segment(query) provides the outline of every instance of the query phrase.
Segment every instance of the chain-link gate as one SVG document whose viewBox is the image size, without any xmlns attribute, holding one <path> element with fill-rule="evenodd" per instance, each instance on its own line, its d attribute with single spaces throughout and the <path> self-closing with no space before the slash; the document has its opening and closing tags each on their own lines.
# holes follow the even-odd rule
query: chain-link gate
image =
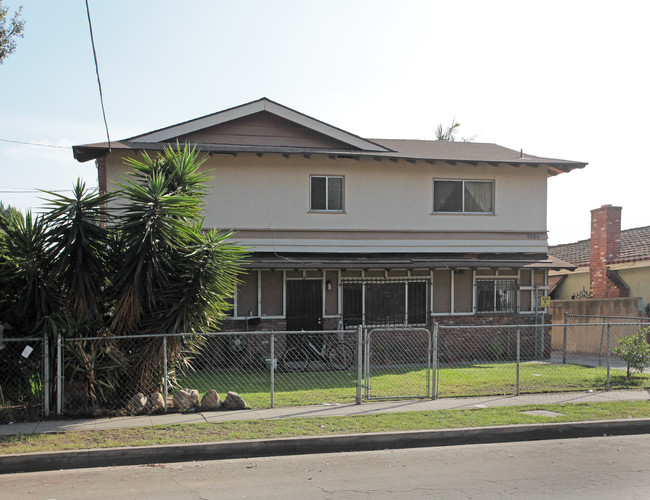
<svg viewBox="0 0 650 500">
<path fill-rule="evenodd" d="M 364 400 L 430 398 L 433 393 L 435 371 L 432 365 L 432 355 L 434 348 L 433 336 L 431 331 L 425 328 L 375 328 L 366 332 L 364 344 L 364 365 L 363 369 L 364 377 Z"/>
</svg>

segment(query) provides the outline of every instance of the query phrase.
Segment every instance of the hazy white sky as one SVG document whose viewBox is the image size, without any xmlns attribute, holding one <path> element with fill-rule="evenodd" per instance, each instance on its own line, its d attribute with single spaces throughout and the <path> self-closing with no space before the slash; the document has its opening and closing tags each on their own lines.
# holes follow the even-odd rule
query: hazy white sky
<svg viewBox="0 0 650 500">
<path fill-rule="evenodd" d="M 549 180 L 548 226 L 551 245 L 589 238 L 589 211 L 606 203 L 623 206 L 623 228 L 650 225 L 650 212 L 645 205 L 650 179 L 648 156 L 642 151 L 647 142 L 650 111 L 650 70 L 648 64 L 650 4 L 644 1 L 489 1 L 331 0 L 321 2 L 301 0 L 245 1 L 89 0 L 111 139 L 120 139 L 234 106 L 265 96 L 311 116 L 364 137 L 431 139 L 438 123 L 449 124 L 454 117 L 461 123 L 461 135 L 483 142 L 491 142 L 536 155 L 589 162 L 588 167 Z M 72 158 L 71 145 L 105 140 L 84 1 L 4 0 L 13 12 L 22 2 L 26 29 L 15 53 L 0 67 L 0 139 L 56 145 L 63 148 L 30 146 L 0 141 L 0 199 L 21 208 L 41 206 L 36 194 L 8 192 L 27 189 L 68 190 L 78 176 L 96 186 L 94 162 L 79 164 Z"/>
</svg>

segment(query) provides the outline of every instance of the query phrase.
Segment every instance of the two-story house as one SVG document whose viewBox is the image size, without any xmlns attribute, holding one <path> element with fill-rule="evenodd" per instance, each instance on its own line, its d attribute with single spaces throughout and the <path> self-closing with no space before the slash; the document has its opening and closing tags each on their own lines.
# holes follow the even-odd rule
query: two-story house
<svg viewBox="0 0 650 500">
<path fill-rule="evenodd" d="M 170 145 L 189 143 L 210 157 L 204 166 L 212 176 L 205 215 L 205 226 L 237 230 L 236 239 L 252 252 L 236 294 L 228 329 L 318 329 L 362 324 L 427 325 L 433 317 L 442 322 L 493 321 L 531 321 L 538 304 L 535 295 L 546 294 L 549 269 L 572 266 L 548 259 L 546 219 L 547 177 L 584 167 L 586 163 L 538 157 L 492 144 L 419 140 L 365 139 L 264 98 L 243 105 L 116 142 L 74 146 L 74 157 L 81 162 L 96 159 L 101 191 L 110 191 L 127 171 L 123 161 L 144 151 L 153 154 Z"/>
</svg>

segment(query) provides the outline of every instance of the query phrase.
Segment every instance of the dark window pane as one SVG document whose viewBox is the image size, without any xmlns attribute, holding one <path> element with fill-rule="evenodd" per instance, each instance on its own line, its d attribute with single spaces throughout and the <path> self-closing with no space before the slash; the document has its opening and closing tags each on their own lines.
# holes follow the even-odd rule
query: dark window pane
<svg viewBox="0 0 650 500">
<path fill-rule="evenodd" d="M 339 211 L 343 209 L 343 178 L 339 177 L 328 177 L 328 210 L 337 210 Z"/>
<path fill-rule="evenodd" d="M 365 306 L 366 322 L 372 324 L 403 324 L 405 321 L 405 283 L 366 283 Z"/>
<path fill-rule="evenodd" d="M 434 181 L 434 212 L 462 212 L 462 181 Z"/>
<path fill-rule="evenodd" d="M 477 280 L 476 284 L 477 286 L 477 312 L 494 312 L 494 280 Z"/>
<path fill-rule="evenodd" d="M 344 283 L 342 289 L 343 287 L 343 317 L 345 326 L 355 326 L 362 323 L 362 285 L 359 283 Z"/>
<path fill-rule="evenodd" d="M 326 210 L 326 177 L 311 177 L 311 210 Z"/>
<path fill-rule="evenodd" d="M 423 282 L 412 282 L 408 284 L 408 324 L 425 324 L 427 320 L 426 315 L 427 309 L 426 305 L 427 291 L 427 283 Z"/>
<path fill-rule="evenodd" d="M 465 181 L 465 212 L 474 212 L 491 213 L 493 210 L 492 206 L 493 198 L 493 182 L 481 182 Z"/>
</svg>

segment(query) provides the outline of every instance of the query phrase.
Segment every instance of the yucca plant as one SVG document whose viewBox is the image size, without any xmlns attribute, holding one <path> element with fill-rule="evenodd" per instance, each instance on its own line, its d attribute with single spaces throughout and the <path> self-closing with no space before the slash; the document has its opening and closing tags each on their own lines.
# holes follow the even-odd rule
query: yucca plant
<svg viewBox="0 0 650 500">
<path fill-rule="evenodd" d="M 0 273 L 0 318 L 11 322 L 27 334 L 47 334 L 53 341 L 59 333 L 74 341 L 67 349 L 66 377 L 81 386 L 89 407 L 130 396 L 137 391 L 148 392 L 158 389 L 162 378 L 163 343 L 159 337 L 116 341 L 105 351 L 106 340 L 88 341 L 91 337 L 167 333 L 194 333 L 215 329 L 229 307 L 227 301 L 235 287 L 239 261 L 244 257 L 244 250 L 228 243 L 229 233 L 202 230 L 203 197 L 206 192 L 206 177 L 199 171 L 204 162 L 195 150 L 176 146 L 153 158 L 145 154 L 140 159 L 126 162 L 132 171 L 113 196 L 86 189 L 84 182 L 78 181 L 70 197 L 50 192 L 46 215 L 39 217 L 12 213 L 0 216 Z M 167 352 L 170 369 L 180 372 L 189 369 L 191 356 L 202 346 L 197 336 L 168 339 Z"/>
<path fill-rule="evenodd" d="M 128 163 L 135 173 L 121 184 L 120 196 L 123 204 L 116 219 L 120 232 L 121 262 L 111 289 L 116 302 L 111 329 L 117 335 L 140 333 L 192 333 L 215 329 L 229 307 L 226 301 L 234 289 L 240 261 L 244 254 L 242 248 L 226 243 L 230 234 L 202 230 L 202 210 L 207 178 L 199 171 L 205 160 L 200 158 L 195 150 L 176 146 L 154 159 L 144 154 L 142 160 L 130 159 Z M 132 343 L 132 384 L 143 390 L 155 390 L 151 383 L 162 378 L 151 372 L 160 369 L 160 363 L 151 362 L 162 358 L 162 341 L 156 338 Z M 188 368 L 187 358 L 201 346 L 198 337 L 169 338 L 167 355 L 171 366 L 177 369 Z"/>
<path fill-rule="evenodd" d="M 33 334 L 43 328 L 45 319 L 58 309 L 59 297 L 58 288 L 52 277 L 53 258 L 47 249 L 47 225 L 44 219 L 29 212 L 24 215 L 19 212 L 12 212 L 6 217 L 0 217 L 0 229 L 4 234 L 0 241 L 0 288 L 2 292 L 2 304 L 0 304 L 0 313 L 3 319 L 17 326 L 27 335 Z"/>
<path fill-rule="evenodd" d="M 61 298 L 63 310 L 85 314 L 94 320 L 98 319 L 105 310 L 107 305 L 104 292 L 111 278 L 108 267 L 110 246 L 109 232 L 106 225 L 109 221 L 109 214 L 105 207 L 113 195 L 87 190 L 84 182 L 79 179 L 73 189 L 72 198 L 51 192 L 44 192 L 51 196 L 46 205 L 49 209 L 45 216 L 45 221 L 48 226 L 46 239 L 47 249 L 54 264 L 52 268 L 52 279 L 57 285 L 62 294 Z"/>
</svg>

